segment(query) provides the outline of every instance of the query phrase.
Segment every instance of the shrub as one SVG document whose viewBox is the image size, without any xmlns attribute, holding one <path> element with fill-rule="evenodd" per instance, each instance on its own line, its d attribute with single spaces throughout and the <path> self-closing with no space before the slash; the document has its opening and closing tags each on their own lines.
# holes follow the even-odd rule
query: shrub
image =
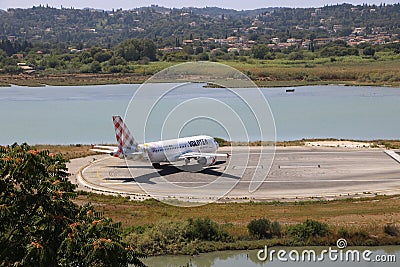
<svg viewBox="0 0 400 267">
<path fill-rule="evenodd" d="M 139 227 L 128 229 L 132 232 L 126 236 L 125 239 L 126 242 L 131 244 L 134 248 L 140 251 L 150 255 L 160 255 L 165 253 L 170 254 L 177 254 L 184 249 L 187 244 L 185 237 L 185 230 L 187 226 L 187 222 L 160 222 L 156 224 L 151 226 Z"/>
<path fill-rule="evenodd" d="M 93 61 L 90 65 L 90 72 L 92 73 L 96 73 L 101 72 L 102 68 L 99 62 L 97 61 Z"/>
<path fill-rule="evenodd" d="M 400 232 L 399 228 L 394 224 L 386 224 L 384 227 L 384 233 L 391 236 L 399 236 Z"/>
<path fill-rule="evenodd" d="M 188 225 L 186 231 L 186 237 L 190 240 L 195 240 L 195 239 L 207 241 L 219 241 L 228 242 L 233 241 L 232 236 L 228 232 L 215 222 L 207 218 L 201 219 L 203 218 L 199 218 L 195 220 L 191 219 L 188 220 Z"/>
<path fill-rule="evenodd" d="M 274 236 L 281 237 L 282 233 L 281 224 L 280 226 L 279 222 L 275 221 L 271 223 L 270 232 L 271 230 L 271 235 Z"/>
<path fill-rule="evenodd" d="M 204 53 L 201 53 L 197 55 L 197 59 L 203 61 L 207 61 L 209 60 L 209 56 L 206 52 L 202 52 Z"/>
<path fill-rule="evenodd" d="M 349 230 L 344 229 L 346 228 L 341 227 L 338 231 L 338 235 L 342 238 L 346 238 L 350 237 L 350 235 L 348 231 Z"/>
<path fill-rule="evenodd" d="M 372 56 L 372 57 L 374 56 L 376 51 L 371 47 L 370 46 L 365 48 L 364 47 L 363 54 L 366 56 Z"/>
<path fill-rule="evenodd" d="M 288 55 L 288 59 L 291 60 L 303 60 L 304 58 L 304 54 L 301 52 L 292 52 Z"/>
<path fill-rule="evenodd" d="M 215 137 L 214 138 L 216 142 L 217 142 L 220 147 L 226 146 L 230 146 L 231 144 L 230 142 L 221 138 Z"/>
<path fill-rule="evenodd" d="M 308 219 L 301 224 L 299 224 L 295 225 L 288 228 L 287 234 L 294 239 L 298 241 L 303 241 L 311 237 L 319 237 L 326 236 L 329 232 L 327 224 L 312 220 Z"/>
<path fill-rule="evenodd" d="M 222 226 L 212 221 L 208 218 L 202 219 L 201 218 L 196 220 L 190 219 L 183 222 L 160 222 L 154 225 L 141 226 L 128 229 L 125 236 L 124 241 L 130 244 L 135 249 L 148 255 L 177 254 L 193 254 L 198 253 L 197 249 L 199 244 L 204 241 L 211 241 L 232 242 L 233 238 Z"/>
<path fill-rule="evenodd" d="M 258 219 L 253 219 L 247 226 L 248 230 L 250 235 L 259 239 L 270 237 L 271 223 L 268 219 L 262 218 Z"/>
</svg>

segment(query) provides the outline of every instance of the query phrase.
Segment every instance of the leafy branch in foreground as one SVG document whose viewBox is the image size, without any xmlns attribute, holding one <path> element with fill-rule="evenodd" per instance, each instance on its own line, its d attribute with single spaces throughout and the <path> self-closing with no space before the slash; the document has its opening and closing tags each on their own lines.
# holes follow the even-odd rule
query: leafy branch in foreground
<svg viewBox="0 0 400 267">
<path fill-rule="evenodd" d="M 77 206 L 71 201 L 76 195 L 74 191 L 75 185 L 69 182 L 65 159 L 59 154 L 52 154 L 47 151 L 40 152 L 26 144 L 15 144 L 7 147 L 0 147 L 0 265 L 5 266 L 17 265 L 36 266 L 125 266 L 132 264 L 138 266 L 145 266 L 138 258 L 144 256 L 135 252 L 132 248 L 121 241 L 121 235 L 120 224 L 113 223 L 111 219 L 106 218 L 100 213 L 95 212 L 91 205 Z"/>
</svg>

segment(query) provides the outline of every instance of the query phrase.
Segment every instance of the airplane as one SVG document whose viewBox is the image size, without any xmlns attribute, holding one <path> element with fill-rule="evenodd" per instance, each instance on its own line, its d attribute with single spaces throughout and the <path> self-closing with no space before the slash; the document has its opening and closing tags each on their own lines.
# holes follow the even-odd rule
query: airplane
<svg viewBox="0 0 400 267">
<path fill-rule="evenodd" d="M 91 151 L 110 154 L 112 156 L 120 158 L 125 158 L 131 160 L 139 160 L 150 161 L 153 167 L 157 169 L 161 168 L 160 163 L 165 162 L 169 163 L 179 161 L 184 161 L 187 166 L 193 158 L 202 168 L 216 164 L 216 157 L 230 157 L 229 153 L 222 154 L 216 153 L 219 146 L 216 140 L 212 137 L 205 135 L 201 135 L 146 143 L 142 144 L 138 144 L 120 116 L 112 116 L 118 146 L 106 146 L 92 145 Z"/>
</svg>

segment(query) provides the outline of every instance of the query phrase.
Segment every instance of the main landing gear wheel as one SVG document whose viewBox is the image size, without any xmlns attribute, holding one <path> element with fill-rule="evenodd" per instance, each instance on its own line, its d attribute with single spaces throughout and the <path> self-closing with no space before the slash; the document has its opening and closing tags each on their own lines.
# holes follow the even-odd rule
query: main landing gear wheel
<svg viewBox="0 0 400 267">
<path fill-rule="evenodd" d="M 161 167 L 160 163 L 152 163 L 153 168 L 158 169 L 162 168 Z"/>
</svg>

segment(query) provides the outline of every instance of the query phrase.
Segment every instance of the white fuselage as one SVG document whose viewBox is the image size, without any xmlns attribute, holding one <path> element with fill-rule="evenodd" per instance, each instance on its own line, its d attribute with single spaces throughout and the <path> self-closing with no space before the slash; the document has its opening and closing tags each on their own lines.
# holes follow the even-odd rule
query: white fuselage
<svg viewBox="0 0 400 267">
<path fill-rule="evenodd" d="M 175 139 L 139 144 L 136 141 L 121 117 L 117 115 L 112 117 L 116 136 L 117 146 L 92 145 L 91 151 L 99 153 L 105 153 L 115 157 L 123 158 L 131 160 L 143 160 L 150 161 L 154 168 L 159 168 L 161 162 L 167 162 L 184 161 L 185 165 L 189 165 L 192 160 L 196 161 L 202 168 L 210 166 L 215 164 L 217 157 L 221 157 L 230 158 L 230 153 L 221 154 L 216 152 L 218 148 L 218 144 L 214 138 L 206 135 L 201 135 Z"/>
<path fill-rule="evenodd" d="M 218 148 L 218 144 L 213 137 L 208 136 L 204 135 L 196 136 L 167 140 L 147 143 L 138 145 L 137 150 L 143 153 L 141 157 L 135 155 L 135 152 L 125 151 L 124 155 L 129 159 L 140 160 L 138 159 L 149 160 L 153 163 L 166 162 L 171 162 L 179 160 L 179 155 L 187 153 L 215 153 Z"/>
</svg>

